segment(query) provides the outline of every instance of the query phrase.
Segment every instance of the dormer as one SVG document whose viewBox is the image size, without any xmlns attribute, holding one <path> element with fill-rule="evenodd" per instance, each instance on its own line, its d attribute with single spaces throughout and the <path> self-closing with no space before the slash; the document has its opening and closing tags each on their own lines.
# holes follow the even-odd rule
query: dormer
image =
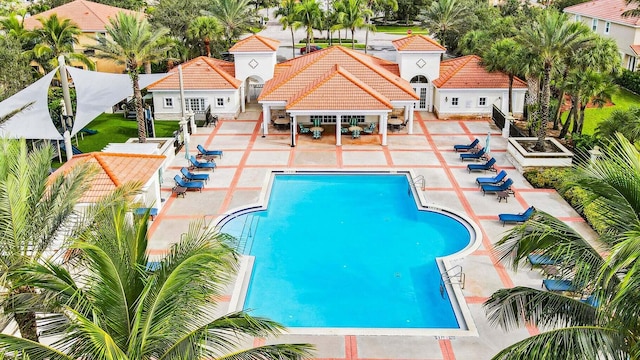
<svg viewBox="0 0 640 360">
<path fill-rule="evenodd" d="M 429 37 L 424 35 L 410 35 L 392 42 L 397 52 L 396 61 L 399 67 L 401 77 L 409 81 L 418 76 L 425 76 L 431 82 L 439 77 L 441 56 L 446 52 L 446 48 L 441 45 L 437 42 Z"/>
<path fill-rule="evenodd" d="M 244 81 L 249 78 L 254 78 L 259 83 L 263 83 L 273 78 L 274 70 L 277 61 L 276 56 L 276 52 L 279 46 L 279 41 L 254 34 L 246 38 L 241 40 L 228 50 L 234 56 L 235 68 L 235 75 L 237 79 Z"/>
</svg>

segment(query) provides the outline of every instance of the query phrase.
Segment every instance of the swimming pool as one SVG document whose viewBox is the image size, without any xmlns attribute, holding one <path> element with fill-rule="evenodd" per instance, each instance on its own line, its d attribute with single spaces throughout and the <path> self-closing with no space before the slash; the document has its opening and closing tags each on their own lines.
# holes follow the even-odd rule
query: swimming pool
<svg viewBox="0 0 640 360">
<path fill-rule="evenodd" d="M 441 273 L 435 258 L 455 253 L 469 247 L 472 229 L 465 221 L 442 212 L 420 210 L 408 176 L 404 174 L 276 174 L 269 188 L 266 210 L 245 213 L 225 222 L 220 230 L 240 238 L 243 251 L 255 258 L 243 308 L 252 310 L 252 315 L 268 317 L 290 328 L 422 328 L 459 329 L 460 325 L 447 291 L 441 289 Z"/>
</svg>

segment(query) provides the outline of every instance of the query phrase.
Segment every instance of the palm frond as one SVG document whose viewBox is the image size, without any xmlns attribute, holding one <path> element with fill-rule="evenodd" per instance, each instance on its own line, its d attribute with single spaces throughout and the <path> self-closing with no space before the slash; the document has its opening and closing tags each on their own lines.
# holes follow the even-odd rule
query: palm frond
<svg viewBox="0 0 640 360">
<path fill-rule="evenodd" d="M 9 354 L 13 354 L 12 358 L 16 360 L 74 360 L 74 358 L 57 350 L 56 349 L 37 342 L 4 334 L 0 334 L 0 353 Z"/>
<path fill-rule="evenodd" d="M 314 346 L 310 344 L 273 344 L 258 347 L 222 356 L 217 359 L 222 360 L 257 360 L 272 359 L 295 360 L 312 358 L 313 354 Z"/>
</svg>

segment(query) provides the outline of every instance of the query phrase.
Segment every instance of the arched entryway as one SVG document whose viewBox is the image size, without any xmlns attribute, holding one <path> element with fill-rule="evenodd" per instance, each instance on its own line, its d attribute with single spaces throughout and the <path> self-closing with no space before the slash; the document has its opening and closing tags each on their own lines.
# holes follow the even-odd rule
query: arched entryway
<svg viewBox="0 0 640 360">
<path fill-rule="evenodd" d="M 258 76 L 253 75 L 247 78 L 245 82 L 246 96 L 247 103 L 254 101 L 258 98 L 264 86 L 264 80 Z"/>
<path fill-rule="evenodd" d="M 423 75 L 418 75 L 413 77 L 410 81 L 412 87 L 420 99 L 417 105 L 417 110 L 424 110 L 431 111 L 432 104 L 431 101 L 431 89 L 432 87 L 427 77 Z"/>
</svg>

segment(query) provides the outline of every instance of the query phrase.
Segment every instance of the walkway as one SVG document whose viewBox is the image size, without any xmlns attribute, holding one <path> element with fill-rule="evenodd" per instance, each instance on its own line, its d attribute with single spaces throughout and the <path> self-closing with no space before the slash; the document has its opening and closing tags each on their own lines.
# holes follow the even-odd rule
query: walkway
<svg viewBox="0 0 640 360">
<path fill-rule="evenodd" d="M 501 137 L 498 129 L 485 120 L 443 121 L 433 119 L 426 113 L 416 113 L 413 136 L 402 133 L 390 133 L 387 148 L 374 144 L 346 144 L 341 147 L 319 142 L 303 141 L 295 148 L 290 147 L 288 134 L 274 134 L 262 139 L 259 120 L 262 113 L 250 110 L 235 121 L 220 121 L 217 128 L 198 128 L 199 133 L 191 136 L 194 151 L 196 144 L 203 144 L 207 148 L 224 150 L 224 157 L 216 161 L 218 166 L 202 193 L 190 192 L 183 198 L 177 198 L 170 193 L 173 177 L 186 162 L 183 152 L 179 153 L 164 176 L 163 197 L 168 200 L 151 227 L 150 253 L 159 255 L 180 238 L 180 234 L 186 231 L 190 221 L 205 218 L 210 221 L 230 209 L 257 201 L 267 173 L 273 169 L 381 169 L 411 169 L 428 180 L 423 194 L 428 201 L 461 211 L 481 227 L 483 239 L 482 246 L 462 263 L 466 277 L 466 286 L 463 291 L 480 336 L 447 338 L 412 336 L 303 336 L 283 335 L 276 342 L 309 342 L 317 345 L 317 358 L 346 360 L 365 359 L 417 359 L 421 360 L 488 359 L 501 349 L 525 337 L 536 333 L 537 329 L 522 329 L 506 334 L 488 324 L 482 304 L 496 289 L 517 285 L 541 287 L 541 273 L 524 269 L 516 274 L 502 266 L 491 253 L 492 246 L 510 226 L 503 227 L 497 219 L 497 213 L 518 213 L 532 205 L 565 221 L 588 238 L 593 238 L 593 233 L 579 216 L 555 191 L 532 188 L 506 159 L 506 140 Z M 501 169 L 506 169 L 515 183 L 515 197 L 510 197 L 508 202 L 499 202 L 494 195 L 483 196 L 475 184 L 475 178 L 483 173 L 469 173 L 452 148 L 454 144 L 467 143 L 477 137 L 483 142 L 488 132 L 492 133 L 491 152 Z M 265 339 L 254 339 L 253 345 L 263 344 Z M 228 302 L 229 295 L 221 299 Z"/>
</svg>

